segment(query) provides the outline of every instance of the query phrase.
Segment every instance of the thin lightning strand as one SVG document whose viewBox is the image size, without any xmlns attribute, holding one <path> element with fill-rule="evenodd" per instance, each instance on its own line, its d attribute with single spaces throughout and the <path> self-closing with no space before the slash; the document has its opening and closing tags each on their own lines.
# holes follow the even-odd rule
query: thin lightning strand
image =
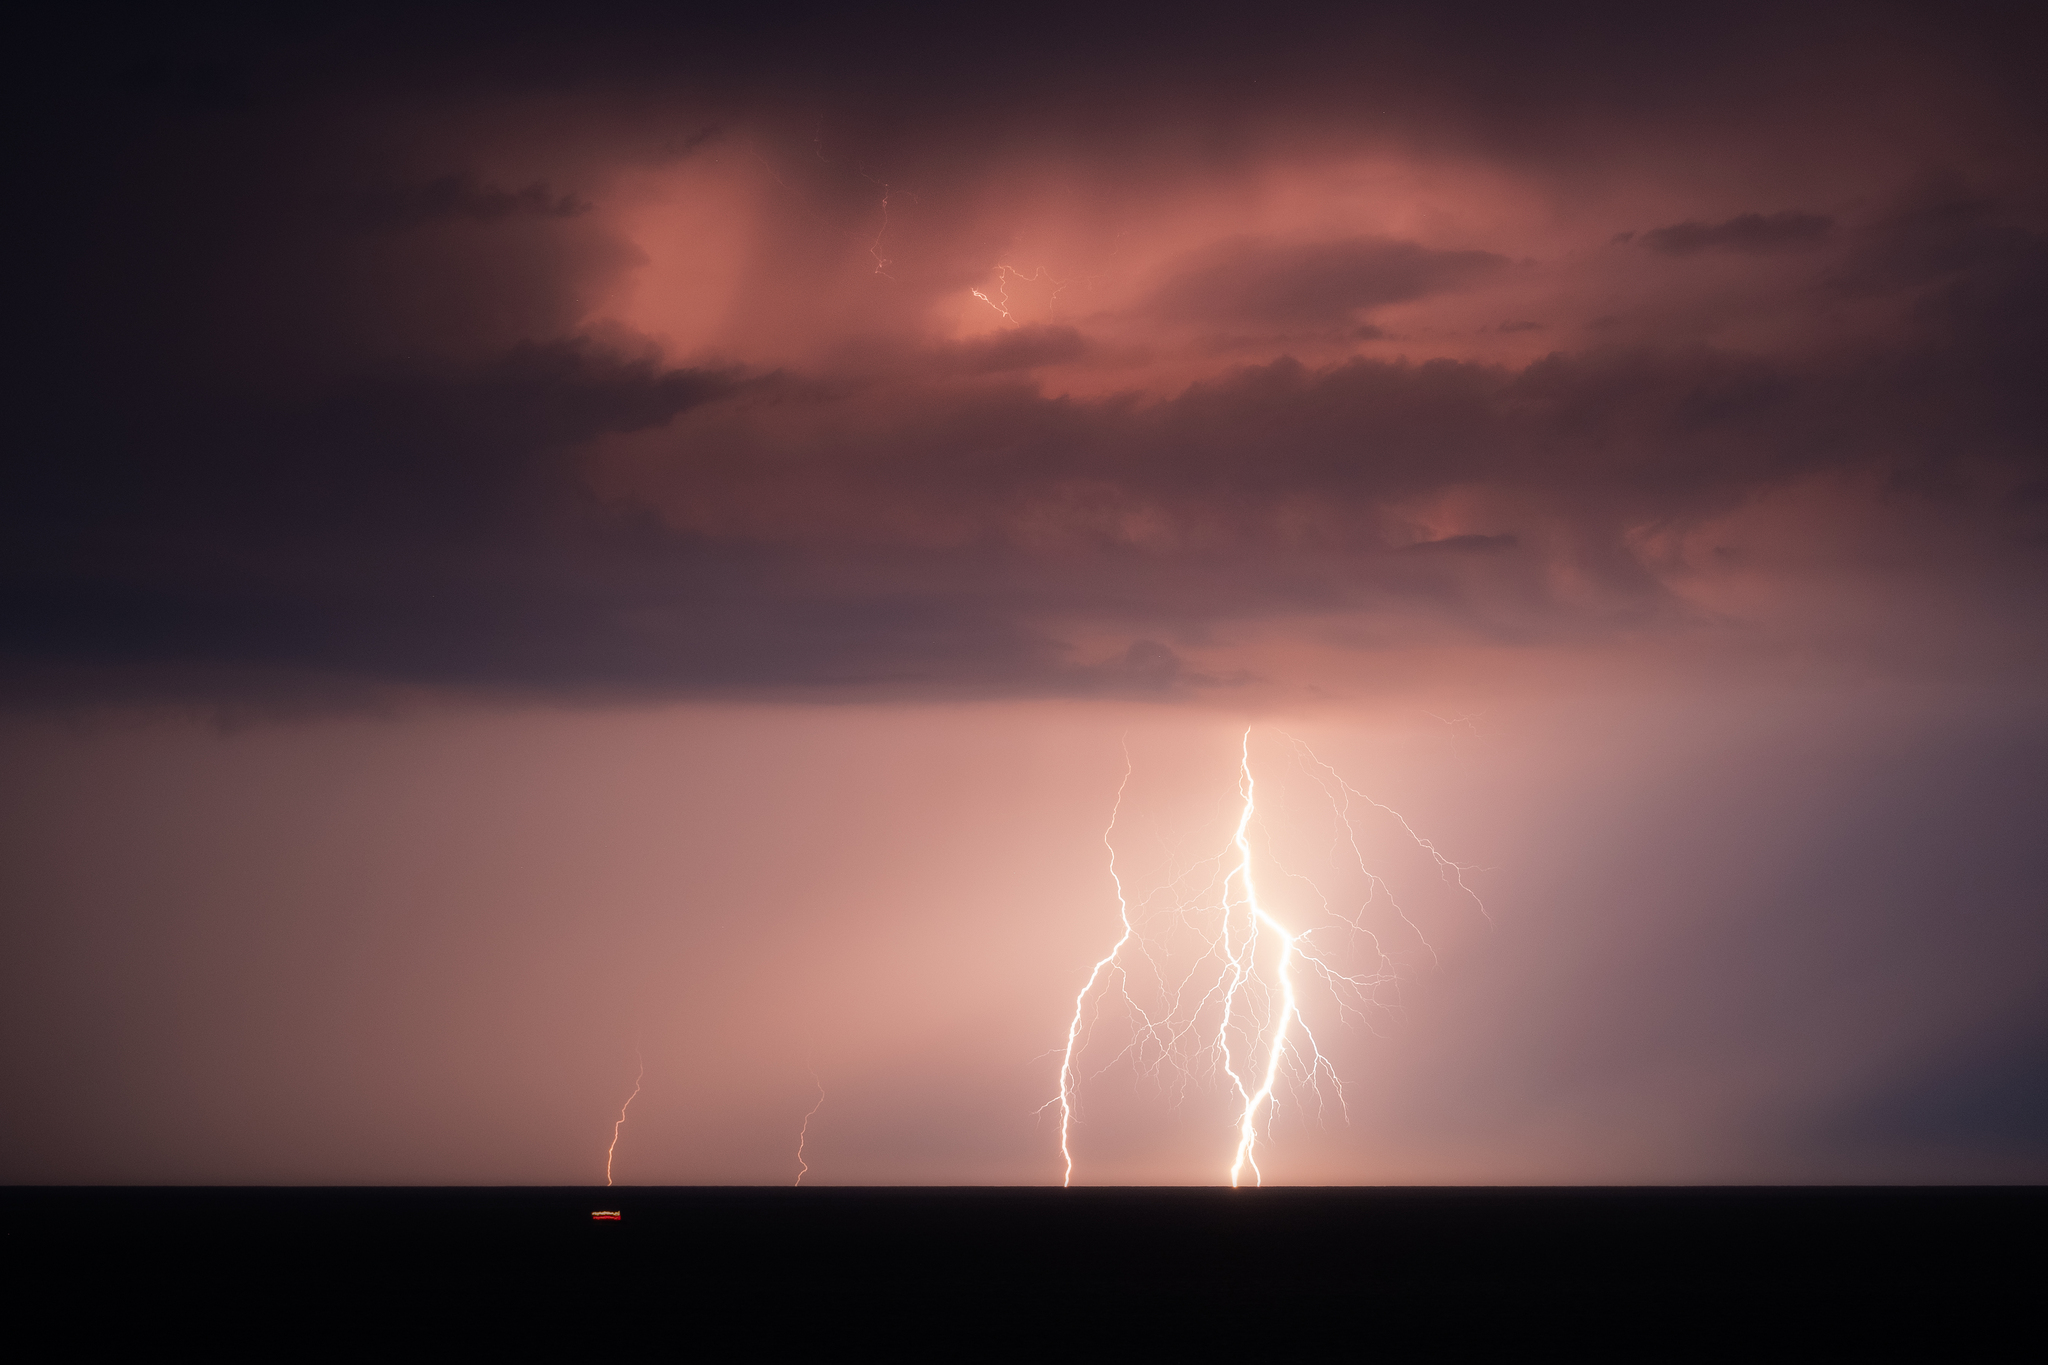
<svg viewBox="0 0 2048 1365">
<path fill-rule="evenodd" d="M 872 274 L 895 280 L 887 268 L 894 263 L 890 258 L 882 254 L 881 245 L 889 227 L 890 187 L 886 182 L 873 182 L 881 184 L 882 196 L 880 201 L 881 217 L 880 225 L 868 248 L 874 263 Z M 874 177 L 867 177 L 872 182 Z"/>
<path fill-rule="evenodd" d="M 1110 968 L 1134 933 L 1122 882 L 1116 868 L 1116 851 L 1111 838 L 1133 768 L 1128 748 L 1125 743 L 1126 771 L 1120 784 L 1109 822 L 1103 833 L 1103 842 L 1108 852 L 1110 873 L 1116 890 L 1123 933 L 1108 954 L 1097 962 L 1076 998 L 1060 1072 L 1058 1101 L 1061 1113 L 1060 1144 L 1065 1165 L 1063 1188 L 1071 1185 L 1073 1162 L 1069 1141 L 1073 1112 L 1073 1068 L 1076 1045 L 1082 1031 L 1085 1002 L 1106 970 Z"/>
<path fill-rule="evenodd" d="M 1021 281 L 1027 282 L 1046 276 L 1042 265 L 1032 276 L 1026 277 L 1009 265 L 999 263 L 995 268 L 997 298 L 992 298 L 980 289 L 969 290 L 972 295 L 986 304 L 999 314 L 1005 322 L 1016 324 L 1017 320 L 1009 309 L 1008 280 L 1013 273 Z"/>
<path fill-rule="evenodd" d="M 989 294 L 979 289 L 970 289 L 972 296 L 986 304 L 1002 317 L 1004 321 L 1014 324 L 1016 320 L 1008 308 L 1007 278 L 1010 268 L 1005 265 L 998 265 L 996 270 L 998 298 L 991 298 Z"/>
<path fill-rule="evenodd" d="M 639 1060 L 639 1067 L 633 1090 L 622 1106 L 619 1117 L 615 1124 L 614 1135 L 607 1153 L 606 1176 L 606 1183 L 609 1188 L 613 1183 L 613 1159 L 620 1131 L 633 1098 L 638 1096 L 644 1076 L 644 1055 Z"/>
<path fill-rule="evenodd" d="M 1018 321 L 1010 307 L 1008 284 L 1012 276 L 1022 284 L 1042 282 L 1052 286 L 1051 293 L 1046 296 L 1045 305 L 1049 311 L 1057 304 L 1061 293 L 1072 284 L 1100 277 L 1090 276 L 1056 280 L 1041 264 L 1029 275 L 1006 263 L 999 263 L 994 269 L 996 293 L 994 297 L 980 289 L 970 289 L 971 296 L 986 304 L 1006 322 L 1017 325 Z"/>
<path fill-rule="evenodd" d="M 1281 732 L 1316 769 L 1329 774 L 1344 798 L 1339 807 L 1339 815 L 1351 839 L 1354 852 L 1358 852 L 1355 829 L 1351 825 L 1349 810 L 1350 798 L 1355 797 L 1390 816 L 1402 829 L 1416 846 L 1429 854 L 1442 876 L 1474 904 L 1490 924 L 1492 918 L 1482 899 L 1464 880 L 1464 873 L 1474 870 L 1472 865 L 1458 863 L 1445 856 L 1431 840 L 1419 834 L 1401 812 L 1350 786 L 1333 766 L 1324 761 L 1303 741 Z M 1421 932 L 1397 906 L 1401 917 L 1421 938 Z M 1317 780 L 1328 794 L 1329 788 L 1318 773 Z M 1424 938 L 1424 945 L 1434 955 L 1435 951 Z M 1361 869 L 1364 857 L 1359 853 Z"/>
<path fill-rule="evenodd" d="M 805 1114 L 800 1130 L 797 1157 L 800 1169 L 793 1184 L 799 1187 L 809 1168 L 804 1157 L 804 1153 L 809 1123 L 826 1101 L 826 1089 L 813 1070 L 812 1078 L 817 1087 L 818 1097 L 811 1109 Z"/>
<path fill-rule="evenodd" d="M 854 171 L 881 190 L 879 226 L 866 246 L 873 262 L 872 274 L 894 281 L 896 277 L 889 272 L 895 261 L 882 252 L 882 245 L 891 225 L 890 210 L 892 198 L 898 193 L 889 182 L 878 179 L 856 164 Z M 788 182 L 770 161 L 750 146 L 747 153 L 761 165 L 781 188 L 797 198 L 799 208 L 815 222 L 822 224 L 827 221 L 825 215 L 804 202 L 802 192 Z M 820 133 L 812 138 L 814 155 L 821 164 L 830 165 L 835 164 L 822 151 L 822 137 Z M 912 203 L 918 202 L 918 196 L 907 191 L 901 191 Z"/>
</svg>

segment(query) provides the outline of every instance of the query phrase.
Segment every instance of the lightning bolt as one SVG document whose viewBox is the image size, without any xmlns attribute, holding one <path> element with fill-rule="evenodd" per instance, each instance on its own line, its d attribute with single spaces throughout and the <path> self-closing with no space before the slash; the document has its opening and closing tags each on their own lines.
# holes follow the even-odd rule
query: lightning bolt
<svg viewBox="0 0 2048 1365">
<path fill-rule="evenodd" d="M 1343 1109 L 1346 1088 L 1301 1011 L 1303 972 L 1319 979 L 1336 1001 L 1340 1018 L 1365 1018 L 1379 988 L 1395 980 L 1391 958 L 1360 916 L 1380 899 L 1433 957 L 1436 952 L 1385 881 L 1367 866 L 1354 816 L 1354 801 L 1383 814 L 1418 848 L 1432 857 L 1442 879 L 1486 914 L 1485 906 L 1463 879 L 1468 867 L 1452 860 L 1416 831 L 1401 813 L 1353 788 L 1303 741 L 1282 732 L 1298 765 L 1321 789 L 1365 880 L 1366 903 L 1355 915 L 1336 912 L 1318 890 L 1324 909 L 1370 945 L 1378 965 L 1366 971 L 1341 971 L 1316 943 L 1317 928 L 1292 928 L 1261 894 L 1263 872 L 1254 852 L 1253 827 L 1261 822 L 1248 728 L 1240 738 L 1237 818 L 1229 845 L 1215 860 L 1195 864 L 1215 868 L 1206 887 L 1182 892 L 1184 872 L 1137 904 L 1146 908 L 1162 893 L 1171 894 L 1170 923 L 1195 930 L 1209 946 L 1176 986 L 1166 980 L 1143 925 L 1158 912 L 1137 913 L 1118 866 L 1114 836 L 1133 771 L 1130 753 L 1103 838 L 1119 909 L 1120 936 L 1094 966 L 1076 997 L 1062 1056 L 1058 1095 L 1044 1107 L 1059 1107 L 1063 1185 L 1071 1185 L 1074 1166 L 1072 1143 L 1080 1057 L 1090 1030 L 1090 1008 L 1115 988 L 1132 1016 L 1136 1036 L 1116 1055 L 1133 1057 L 1142 1074 L 1174 1069 L 1184 1076 L 1209 1057 L 1236 1096 L 1235 1147 L 1227 1172 L 1231 1187 L 1264 1182 L 1257 1151 L 1276 1105 L 1283 1069 L 1290 1069 L 1320 1096 L 1326 1083 Z M 1133 951 L 1142 956 L 1168 1000 L 1164 1009 L 1149 1013 L 1131 995 L 1126 960 Z M 1215 983 L 1202 990 L 1194 980 L 1213 963 Z M 1314 888 L 1314 883 L 1276 864 L 1274 871 Z"/>
<path fill-rule="evenodd" d="M 1443 879 L 1456 886 L 1462 896 L 1470 900 L 1490 924 L 1491 916 L 1478 894 L 1464 882 L 1464 874 L 1475 868 L 1454 861 L 1444 855 L 1433 842 L 1417 833 L 1400 812 L 1349 786 L 1335 768 L 1317 757 L 1306 743 L 1281 732 L 1313 769 L 1312 774 L 1337 806 L 1338 815 L 1348 834 L 1354 854 L 1376 891 L 1385 887 L 1384 882 L 1366 869 L 1363 854 L 1358 847 L 1355 827 L 1350 820 L 1350 800 L 1355 797 L 1385 814 L 1398 824 L 1416 846 L 1429 854 Z M 1397 912 L 1434 956 L 1434 950 L 1389 894 Z M 1329 789 L 1331 781 L 1337 786 L 1335 794 Z"/>
<path fill-rule="evenodd" d="M 895 262 L 882 252 L 882 243 L 891 225 L 890 212 L 892 199 L 897 192 L 889 182 L 879 179 L 856 162 L 851 170 L 880 190 L 880 221 L 867 247 L 873 262 L 872 274 L 895 281 L 889 269 Z M 788 182 L 771 162 L 757 150 L 750 147 L 747 153 L 764 168 L 777 185 L 797 199 L 799 208 L 816 223 L 824 224 L 827 216 L 806 203 L 804 194 Z M 816 161 L 825 166 L 841 165 L 824 154 L 822 126 L 811 139 Z M 901 191 L 913 203 L 920 202 L 916 193 Z"/>
<path fill-rule="evenodd" d="M 999 299 L 991 297 L 980 289 L 974 289 L 970 291 L 973 296 L 986 304 L 1001 316 L 1004 321 L 1014 324 L 1016 320 L 1008 307 L 1009 300 L 1007 286 L 1008 275 L 1012 272 L 1010 267 L 1000 263 L 995 270 Z"/>
<path fill-rule="evenodd" d="M 644 1055 L 639 1060 L 639 1067 L 633 1089 L 622 1105 L 619 1117 L 615 1124 L 613 1138 L 607 1152 L 606 1173 L 606 1183 L 609 1188 L 613 1183 L 613 1160 L 620 1131 L 631 1103 L 641 1090 L 641 1084 L 644 1077 Z"/>
<path fill-rule="evenodd" d="M 1116 865 L 1116 850 L 1111 838 L 1133 768 L 1126 743 L 1124 750 L 1126 767 L 1103 839 L 1108 854 L 1110 874 L 1116 889 L 1122 934 L 1106 956 L 1097 961 L 1081 991 L 1076 996 L 1074 1014 L 1070 1024 L 1059 1077 L 1060 1145 L 1065 1166 L 1063 1188 L 1071 1185 L 1073 1161 L 1069 1140 L 1074 1108 L 1074 1062 L 1077 1043 L 1083 1031 L 1083 1016 L 1086 1003 L 1105 971 L 1111 969 L 1134 933 L 1129 906 Z"/>
<path fill-rule="evenodd" d="M 996 298 L 980 289 L 970 289 L 971 295 L 989 306 L 1006 322 L 1015 325 L 1018 321 L 1011 310 L 1008 289 L 1009 281 L 1013 276 L 1021 285 L 1042 281 L 1053 285 L 1052 291 L 1046 298 L 1046 306 L 1049 311 L 1062 292 L 1069 286 L 1086 280 L 1100 278 L 1095 276 L 1078 277 L 1061 280 L 1052 277 L 1041 264 L 1030 276 L 1007 264 L 999 264 L 994 268 Z"/>
<path fill-rule="evenodd" d="M 888 268 L 894 262 L 882 253 L 881 245 L 889 226 L 890 186 L 884 182 L 874 182 L 881 185 L 882 194 L 880 202 L 881 220 L 877 231 L 868 248 L 874 261 L 873 274 L 894 280 L 894 276 L 889 274 Z"/>
<path fill-rule="evenodd" d="M 817 1100 L 804 1117 L 800 1128 L 797 1158 L 800 1170 L 793 1184 L 799 1187 L 809 1168 L 804 1157 L 809 1123 L 826 1101 L 826 1090 L 814 1070 L 810 1073 L 817 1088 Z"/>
<path fill-rule="evenodd" d="M 1217 1040 L 1222 1066 L 1243 1100 L 1238 1123 L 1239 1140 L 1229 1177 L 1233 1189 L 1239 1186 L 1244 1167 L 1250 1165 L 1255 1183 L 1263 1184 L 1254 1153 L 1259 1111 L 1271 1101 L 1288 1035 L 1290 1021 L 1301 1023 L 1304 1036 L 1313 1039 L 1300 1015 L 1292 971 L 1298 940 L 1258 900 L 1248 833 L 1256 808 L 1256 782 L 1249 763 L 1249 727 L 1242 738 L 1239 786 L 1242 805 L 1234 840 L 1240 861 L 1226 879 L 1223 950 L 1231 969 L 1230 984 L 1225 993 Z M 1281 946 L 1277 971 L 1282 991 L 1282 1004 L 1277 1021 L 1271 1027 L 1263 1077 L 1256 1091 L 1249 1090 L 1235 1068 L 1229 1046 L 1230 1026 L 1238 995 L 1253 970 L 1252 956 L 1262 929 L 1278 936 Z M 1241 949 L 1235 949 L 1230 936 L 1229 880 L 1235 879 L 1241 885 L 1248 923 Z"/>
</svg>

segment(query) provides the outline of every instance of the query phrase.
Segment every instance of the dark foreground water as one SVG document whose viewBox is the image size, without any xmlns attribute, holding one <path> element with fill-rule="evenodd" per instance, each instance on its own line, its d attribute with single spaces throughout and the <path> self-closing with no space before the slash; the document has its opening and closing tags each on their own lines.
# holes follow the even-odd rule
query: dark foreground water
<svg viewBox="0 0 2048 1365">
<path fill-rule="evenodd" d="M 1501 1359 L 1597 1352 L 1643 1359 L 1724 1359 L 1798 1351 L 2045 1359 L 2039 1310 L 2048 1306 L 2048 1189 L 1278 1189 L 1265 1191 L 969 1189 L 16 1189 L 0 1191 L 15 1301 L 73 1321 L 86 1336 L 141 1321 L 163 1337 L 209 1341 L 229 1355 L 298 1351 L 510 1352 L 514 1355 L 763 1358 L 788 1350 L 977 1359 L 1172 1353 L 1259 1361 L 1323 1355 Z"/>
</svg>

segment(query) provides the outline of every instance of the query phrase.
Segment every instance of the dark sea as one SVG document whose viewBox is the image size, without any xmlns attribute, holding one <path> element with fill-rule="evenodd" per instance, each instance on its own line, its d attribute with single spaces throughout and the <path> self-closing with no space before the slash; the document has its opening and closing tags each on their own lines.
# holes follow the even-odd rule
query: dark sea
<svg viewBox="0 0 2048 1365">
<path fill-rule="evenodd" d="M 2046 1360 L 2048 1188 L 1289 1188 L 1272 1190 L 923 1188 L 27 1188 L 0 1190 L 14 1310 L 65 1324 L 73 1344 L 184 1346 L 232 1358 L 479 1356 L 551 1359 L 924 1358 L 1545 1359 L 1736 1360 L 1763 1356 Z"/>
</svg>

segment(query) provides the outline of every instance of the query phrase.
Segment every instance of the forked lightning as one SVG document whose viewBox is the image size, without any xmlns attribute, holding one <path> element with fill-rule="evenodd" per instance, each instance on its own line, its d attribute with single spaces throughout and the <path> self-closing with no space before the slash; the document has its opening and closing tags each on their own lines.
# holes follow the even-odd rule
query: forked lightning
<svg viewBox="0 0 2048 1365">
<path fill-rule="evenodd" d="M 1205 989 L 1196 987 L 1192 973 L 1168 987 L 1134 915 L 1131 898 L 1118 867 L 1115 833 L 1133 770 L 1127 747 L 1125 771 L 1103 837 L 1118 905 L 1119 938 L 1095 964 L 1075 998 L 1059 1072 L 1060 1145 L 1064 1184 L 1072 1185 L 1079 1054 L 1086 1045 L 1091 1007 L 1097 1010 L 1112 988 L 1128 1013 L 1135 1036 L 1119 1055 L 1131 1055 L 1142 1070 L 1174 1070 L 1184 1075 L 1206 1055 L 1228 1080 L 1236 1101 L 1235 1148 L 1227 1170 L 1230 1185 L 1240 1186 L 1248 1170 L 1254 1183 L 1264 1183 L 1256 1154 L 1275 1104 L 1284 1066 L 1297 1066 L 1313 1089 L 1327 1082 L 1343 1104 L 1343 1085 L 1301 1012 L 1301 971 L 1312 973 L 1333 994 L 1341 1016 L 1365 1014 L 1376 988 L 1394 979 L 1390 961 L 1369 929 L 1355 916 L 1339 916 L 1347 926 L 1370 942 L 1378 964 L 1366 972 L 1343 972 L 1313 944 L 1311 928 L 1291 927 L 1261 896 L 1252 838 L 1258 807 L 1248 728 L 1240 742 L 1238 817 L 1219 887 L 1179 901 L 1174 908 L 1179 921 L 1213 919 L 1213 929 L 1201 930 L 1217 980 Z M 1467 868 L 1446 857 L 1398 812 L 1354 789 L 1302 741 L 1283 734 L 1299 763 L 1328 799 L 1368 888 L 1368 904 L 1382 896 L 1426 950 L 1435 953 L 1381 878 L 1367 867 L 1352 814 L 1354 798 L 1390 818 L 1413 845 L 1430 856 L 1444 880 L 1485 913 L 1485 906 L 1462 878 Z M 1126 969 L 1135 951 L 1164 988 L 1166 1007 L 1148 1013 L 1132 996 Z M 1213 1030 L 1200 1023 L 1212 1007 L 1216 1012 Z"/>
</svg>

